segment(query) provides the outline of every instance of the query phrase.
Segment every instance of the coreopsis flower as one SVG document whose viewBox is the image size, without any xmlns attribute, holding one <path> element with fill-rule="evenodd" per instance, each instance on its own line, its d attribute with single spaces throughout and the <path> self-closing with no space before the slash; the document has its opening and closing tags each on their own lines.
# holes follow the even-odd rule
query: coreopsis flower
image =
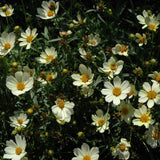
<svg viewBox="0 0 160 160">
<path fill-rule="evenodd" d="M 47 47 L 44 52 L 41 53 L 40 57 L 37 57 L 36 59 L 39 63 L 44 64 L 48 64 L 52 62 L 52 61 L 56 59 L 57 55 L 57 52 L 54 47 L 50 47 L 50 48 Z"/>
<path fill-rule="evenodd" d="M 20 127 L 25 128 L 29 122 L 29 119 L 27 119 L 27 115 L 23 113 L 19 113 L 21 114 L 18 114 L 14 116 L 9 117 L 9 118 L 11 121 L 11 122 L 10 126 L 15 128 Z"/>
<path fill-rule="evenodd" d="M 28 73 L 30 76 L 30 77 L 34 77 L 35 71 L 35 69 L 32 69 L 27 66 L 29 65 L 23 67 L 23 71 Z"/>
<path fill-rule="evenodd" d="M 135 36 L 137 37 L 136 42 L 137 42 L 139 46 L 143 46 L 143 44 L 146 45 L 147 43 L 146 33 L 145 35 L 143 32 L 142 36 L 140 33 L 136 33 Z"/>
<path fill-rule="evenodd" d="M 139 76 L 142 76 L 143 75 L 143 71 L 141 67 L 138 67 L 134 69 L 133 72 L 135 74 Z"/>
<path fill-rule="evenodd" d="M 9 33 L 4 32 L 1 34 L 0 41 L 0 55 L 5 56 L 12 50 L 15 45 L 15 39 L 16 37 L 14 33 L 13 32 Z"/>
<path fill-rule="evenodd" d="M 16 160 L 20 160 L 28 153 L 25 151 L 26 147 L 26 142 L 25 137 L 21 136 L 18 133 L 15 137 L 15 142 L 12 140 L 6 141 L 6 148 L 4 149 L 5 153 L 3 156 L 3 158 L 7 159 Z"/>
<path fill-rule="evenodd" d="M 71 116 L 69 116 L 65 118 L 62 120 L 57 116 L 56 119 L 57 123 L 61 124 L 62 125 L 66 124 L 64 123 L 69 123 L 71 119 Z"/>
<path fill-rule="evenodd" d="M 57 76 L 57 72 L 49 74 L 46 76 L 46 81 L 49 83 L 51 83 L 53 79 L 55 79 Z"/>
<path fill-rule="evenodd" d="M 134 115 L 134 108 L 129 102 L 128 104 L 123 101 L 122 101 L 118 107 L 117 108 L 118 112 L 119 110 L 121 114 L 121 120 L 123 120 L 127 123 L 130 123 L 131 119 Z"/>
<path fill-rule="evenodd" d="M 115 157 L 117 157 L 118 155 L 119 159 L 124 160 L 128 160 L 130 156 L 129 148 L 131 147 L 130 142 L 128 142 L 125 138 L 121 138 L 119 145 L 118 143 L 117 145 L 113 151 L 112 150 L 112 155 Z"/>
<path fill-rule="evenodd" d="M 0 8 L 0 15 L 3 17 L 8 17 L 12 15 L 13 15 L 14 9 L 12 6 L 13 5 L 9 5 L 5 4 L 4 6 Z"/>
<path fill-rule="evenodd" d="M 151 146 L 152 148 L 156 148 L 159 144 L 160 146 L 160 131 L 158 127 L 158 123 L 154 125 L 150 125 L 148 129 L 145 133 L 147 135 L 147 139 L 146 140 L 147 144 Z"/>
<path fill-rule="evenodd" d="M 86 87 L 81 88 L 81 94 L 84 95 L 85 98 L 92 96 L 94 92 L 94 89 L 92 87 L 88 86 Z"/>
<path fill-rule="evenodd" d="M 18 39 L 19 42 L 20 40 L 19 46 L 26 46 L 26 49 L 30 49 L 31 47 L 31 45 L 34 39 L 37 37 L 38 33 L 36 33 L 37 31 L 37 29 L 35 28 L 31 30 L 29 26 L 24 33 L 23 31 L 21 34 L 21 38 Z"/>
<path fill-rule="evenodd" d="M 74 113 L 73 109 L 75 105 L 73 102 L 67 101 L 63 99 L 58 98 L 55 102 L 56 104 L 52 106 L 52 111 L 57 118 L 58 116 L 58 119 L 63 121 L 64 120 L 68 119 L 68 117 L 69 117 Z"/>
<path fill-rule="evenodd" d="M 110 115 L 111 114 L 107 113 L 104 115 L 102 110 L 100 109 L 97 110 L 95 115 L 92 114 L 92 121 L 93 119 L 92 125 L 94 125 L 98 128 L 95 130 L 101 132 L 99 133 L 104 133 L 106 129 L 107 131 L 109 128 L 109 123 Z"/>
<path fill-rule="evenodd" d="M 151 115 L 150 112 L 144 104 L 141 108 L 137 109 L 135 109 L 134 114 L 134 115 L 136 118 L 137 119 L 133 119 L 132 122 L 133 124 L 139 126 L 143 126 L 144 124 L 145 128 L 148 128 L 150 124 L 153 124 L 154 122 L 154 120 L 153 120 Z"/>
<path fill-rule="evenodd" d="M 149 15 L 146 10 L 143 10 L 142 15 L 137 15 L 137 17 L 136 17 L 139 21 L 139 23 L 143 25 L 142 28 L 143 29 L 147 27 L 146 20 L 147 17 L 153 17 L 153 15 Z"/>
<path fill-rule="evenodd" d="M 37 8 L 38 15 L 36 16 L 42 19 L 50 19 L 54 18 L 57 14 L 59 9 L 59 2 L 56 2 L 52 0 L 48 1 L 50 2 L 46 1 L 42 1 L 42 5 L 41 3 L 42 8 Z"/>
<path fill-rule="evenodd" d="M 123 67 L 124 61 L 121 60 L 117 61 L 116 60 L 114 57 L 112 57 L 107 61 L 109 62 L 104 62 L 103 64 L 103 68 L 101 67 L 99 67 L 99 71 L 102 72 L 106 73 L 107 75 L 109 72 L 109 79 L 113 78 L 114 75 L 118 75 L 121 71 Z"/>
<path fill-rule="evenodd" d="M 86 60 L 90 61 L 95 59 L 96 56 L 94 56 L 89 52 L 85 51 L 85 49 L 81 48 L 79 48 L 79 52 L 81 57 Z"/>
<path fill-rule="evenodd" d="M 137 96 L 138 93 L 135 87 L 136 86 L 130 83 L 130 85 L 131 89 L 129 93 L 127 94 L 129 99 L 130 99 L 134 96 Z"/>
<path fill-rule="evenodd" d="M 87 45 L 89 46 L 93 46 L 94 47 L 98 45 L 101 41 L 101 37 L 100 39 L 99 35 L 95 35 L 91 34 L 89 35 L 88 36 L 88 41 Z"/>
<path fill-rule="evenodd" d="M 77 25 L 83 25 L 81 24 L 86 23 L 87 18 L 82 19 L 82 18 L 79 12 L 77 14 L 77 20 L 73 20 L 73 23 Z"/>
<path fill-rule="evenodd" d="M 157 31 L 159 24 L 160 26 L 160 23 L 157 19 L 156 21 L 156 18 L 151 18 L 147 17 L 146 19 L 146 23 L 147 25 L 149 30 L 156 32 L 156 29 Z"/>
<path fill-rule="evenodd" d="M 18 71 L 15 73 L 15 77 L 10 75 L 11 76 L 7 76 L 6 82 L 6 86 L 11 90 L 12 94 L 18 96 L 22 94 L 23 94 L 31 89 L 32 89 L 34 81 L 33 82 L 33 77 L 30 77 L 28 73 L 26 72 Z"/>
<path fill-rule="evenodd" d="M 60 36 L 62 37 L 66 37 L 72 34 L 72 31 L 70 30 L 66 31 L 63 31 L 59 32 Z"/>
<path fill-rule="evenodd" d="M 121 55 L 125 56 L 128 56 L 128 49 L 129 51 L 128 46 L 121 44 L 116 44 L 115 47 L 112 48 L 112 53 L 116 55 L 117 54 L 123 56 Z"/>
<path fill-rule="evenodd" d="M 159 94 L 160 90 L 160 87 L 158 83 L 153 83 L 152 86 L 147 82 L 144 82 L 143 85 L 143 90 L 140 90 L 139 94 L 138 92 L 139 97 L 138 102 L 143 103 L 147 102 L 147 106 L 150 108 L 152 108 L 154 105 L 154 103 L 159 104 L 160 104 L 160 92 Z"/>
<path fill-rule="evenodd" d="M 153 80 L 150 81 L 155 82 L 159 83 L 160 81 L 160 72 L 156 71 L 154 71 L 153 74 L 148 74 L 148 77 L 152 78 Z"/>
<path fill-rule="evenodd" d="M 85 65 L 81 64 L 80 63 L 79 68 L 80 74 L 74 73 L 71 75 L 72 79 L 76 81 L 73 82 L 73 85 L 78 86 L 86 87 L 90 85 L 91 83 L 92 85 L 94 74 L 92 74 L 92 70 L 88 67 L 88 69 Z"/>
<path fill-rule="evenodd" d="M 102 89 L 101 92 L 104 96 L 105 94 L 105 101 L 110 103 L 111 102 L 113 101 L 114 106 L 115 105 L 119 105 L 121 100 L 123 100 L 128 96 L 126 95 L 130 92 L 131 88 L 128 81 L 126 80 L 123 82 L 121 82 L 121 80 L 117 75 L 113 80 L 113 85 L 108 81 L 107 80 L 104 84 L 105 89 Z"/>
<path fill-rule="evenodd" d="M 73 157 L 72 160 L 98 160 L 99 156 L 99 148 L 97 147 L 93 147 L 90 149 L 89 145 L 85 143 L 84 142 L 81 146 L 81 148 L 76 148 L 73 150 L 74 154 L 76 157 Z"/>
</svg>

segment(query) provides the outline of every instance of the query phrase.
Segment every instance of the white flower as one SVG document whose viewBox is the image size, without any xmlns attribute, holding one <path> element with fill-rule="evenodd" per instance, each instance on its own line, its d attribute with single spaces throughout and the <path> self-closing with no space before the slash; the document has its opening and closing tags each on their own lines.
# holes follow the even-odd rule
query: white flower
<svg viewBox="0 0 160 160">
<path fill-rule="evenodd" d="M 57 72 L 49 74 L 46 76 L 46 81 L 49 83 L 51 83 L 53 79 L 55 79 L 57 76 Z"/>
<path fill-rule="evenodd" d="M 64 125 L 66 122 L 69 123 L 71 119 L 71 116 L 69 116 L 67 117 L 62 120 L 57 116 L 56 119 L 57 123 L 62 124 L 60 125 Z"/>
<path fill-rule="evenodd" d="M 50 47 L 50 48 L 47 47 L 44 52 L 41 53 L 40 57 L 37 57 L 36 59 L 39 63 L 43 64 L 47 64 L 51 63 L 55 58 L 56 60 L 57 55 L 57 52 L 54 47 Z"/>
<path fill-rule="evenodd" d="M 22 94 L 23 94 L 31 89 L 32 89 L 33 85 L 33 77 L 30 77 L 28 73 L 26 72 L 18 71 L 15 73 L 15 77 L 10 75 L 11 76 L 7 76 L 6 82 L 6 86 L 11 90 L 12 94 L 16 95 L 17 96 L 21 95 Z"/>
<path fill-rule="evenodd" d="M 104 84 L 104 87 L 107 89 L 102 89 L 101 92 L 104 96 L 105 94 L 105 101 L 110 103 L 111 102 L 113 101 L 113 104 L 118 105 L 120 104 L 120 100 L 124 100 L 127 96 L 128 93 L 130 92 L 131 88 L 129 85 L 129 82 L 125 80 L 122 84 L 121 81 L 121 80 L 117 75 L 113 80 L 113 84 L 115 85 L 113 85 L 108 81 L 107 80 Z"/>
<path fill-rule="evenodd" d="M 29 65 L 23 67 L 23 71 L 28 73 L 30 76 L 30 77 L 34 77 L 35 71 L 35 69 L 32 69 L 27 66 Z"/>
<path fill-rule="evenodd" d="M 137 38 L 136 41 L 137 42 L 139 46 L 143 46 L 143 44 L 146 45 L 147 43 L 146 33 L 145 35 L 143 32 L 142 36 L 140 33 L 137 33 L 135 34 Z"/>
<path fill-rule="evenodd" d="M 17 40 L 22 42 L 19 43 L 19 46 L 26 46 L 26 49 L 30 49 L 31 47 L 32 41 L 37 37 L 38 33 L 36 33 L 37 31 L 37 29 L 35 28 L 31 30 L 29 26 L 24 33 L 23 31 L 21 34 L 21 38 L 20 38 Z"/>
<path fill-rule="evenodd" d="M 13 32 L 9 33 L 4 32 L 1 34 L 0 41 L 0 55 L 4 56 L 8 54 L 13 48 L 15 45 L 15 38 L 16 38 L 14 33 Z"/>
<path fill-rule="evenodd" d="M 149 128 L 145 133 L 147 136 L 147 141 L 146 139 L 147 144 L 151 146 L 152 148 L 156 148 L 158 145 L 159 144 L 160 146 L 160 131 L 158 127 L 158 122 L 155 126 L 151 125 L 150 124 Z"/>
<path fill-rule="evenodd" d="M 66 31 L 63 31 L 59 32 L 60 36 L 62 37 L 66 37 L 72 34 L 72 31 L 70 30 Z"/>
<path fill-rule="evenodd" d="M 128 104 L 123 101 L 122 101 L 118 107 L 117 106 L 117 110 L 121 112 L 121 120 L 123 120 L 127 123 L 130 123 L 131 119 L 134 115 L 134 108 L 130 103 Z"/>
<path fill-rule="evenodd" d="M 130 96 L 127 98 L 131 99 L 133 96 L 137 96 L 137 91 L 135 87 L 136 86 L 130 83 L 131 90 L 130 91 L 127 95 Z"/>
<path fill-rule="evenodd" d="M 124 61 L 121 60 L 117 61 L 116 61 L 114 57 L 112 57 L 107 61 L 109 62 L 104 62 L 103 64 L 103 68 L 101 67 L 99 67 L 99 71 L 102 72 L 107 73 L 105 74 L 109 74 L 109 78 L 108 76 L 109 79 L 113 78 L 114 75 L 118 75 L 121 71 L 123 67 Z"/>
<path fill-rule="evenodd" d="M 8 118 L 12 121 L 11 122 L 10 126 L 15 128 L 20 127 L 25 128 L 29 122 L 29 119 L 27 119 L 27 115 L 23 113 L 20 113 L 20 114 L 13 116 L 12 116 Z"/>
<path fill-rule="evenodd" d="M 160 87 L 158 83 L 153 83 L 152 86 L 147 82 L 144 82 L 143 85 L 143 90 L 140 90 L 140 91 L 138 95 L 139 95 L 139 99 L 137 100 L 141 103 L 143 103 L 147 102 L 147 106 L 150 108 L 152 108 L 154 105 L 154 103 L 159 104 L 160 104 L 160 96 L 159 91 L 160 93 Z"/>
<path fill-rule="evenodd" d="M 99 148 L 97 147 L 93 147 L 90 149 L 89 145 L 85 143 L 84 142 L 81 146 L 81 148 L 76 148 L 73 150 L 74 154 L 76 157 L 73 157 L 72 160 L 98 160 L 99 156 Z"/>
<path fill-rule="evenodd" d="M 88 41 L 87 45 L 89 46 L 93 46 L 94 47 L 98 45 L 101 41 L 101 37 L 100 39 L 99 35 L 95 35 L 91 34 L 89 35 L 88 36 Z"/>
<path fill-rule="evenodd" d="M 148 74 L 148 77 L 151 77 L 153 79 L 152 82 L 156 82 L 159 83 L 160 81 L 160 72 L 154 71 L 153 74 Z"/>
<path fill-rule="evenodd" d="M 67 101 L 66 101 L 63 99 L 58 98 L 55 102 L 57 104 L 52 106 L 52 111 L 57 118 L 58 116 L 58 119 L 63 121 L 64 120 L 68 119 L 68 117 L 69 117 L 74 113 L 73 109 L 75 105 L 73 102 Z"/>
<path fill-rule="evenodd" d="M 113 54 L 117 54 L 123 56 L 121 55 L 125 56 L 128 56 L 128 46 L 127 46 L 120 44 L 116 44 L 115 47 L 112 48 L 112 50 Z"/>
<path fill-rule="evenodd" d="M 78 25 L 82 25 L 80 24 L 86 23 L 87 18 L 82 19 L 80 13 L 78 11 L 77 16 L 77 21 L 75 20 L 73 20 L 73 24 L 74 23 Z"/>
<path fill-rule="evenodd" d="M 160 23 L 157 19 L 156 21 L 156 18 L 151 18 L 147 17 L 146 19 L 146 23 L 147 25 L 149 30 L 156 32 L 156 29 L 157 31 L 159 24 L 160 26 Z"/>
<path fill-rule="evenodd" d="M 124 160 L 128 160 L 130 156 L 129 147 L 131 147 L 130 142 L 128 142 L 125 138 L 121 138 L 120 143 L 118 144 L 114 150 L 113 152 L 112 150 L 112 154 L 115 158 L 117 156 L 120 158 L 118 159 Z"/>
<path fill-rule="evenodd" d="M 109 128 L 109 121 L 108 121 L 110 118 L 110 114 L 106 113 L 107 114 L 103 115 L 103 111 L 100 109 L 99 108 L 96 112 L 96 115 L 92 115 L 92 121 L 93 119 L 92 125 L 94 125 L 98 128 L 95 130 L 101 132 L 99 133 L 104 133 L 106 129 L 107 131 Z"/>
<path fill-rule="evenodd" d="M 152 118 L 150 112 L 148 111 L 146 106 L 144 104 L 141 108 L 137 109 L 135 109 L 134 114 L 134 116 L 138 119 L 133 119 L 132 121 L 134 125 L 141 126 L 143 126 L 144 124 L 145 128 L 147 128 L 149 127 L 149 124 L 153 124 L 154 122 L 155 121 L 150 118 Z"/>
<path fill-rule="evenodd" d="M 79 68 L 80 74 L 75 74 L 75 73 L 71 75 L 72 79 L 76 80 L 73 82 L 73 85 L 78 86 L 86 87 L 91 84 L 92 84 L 94 75 L 89 67 L 87 68 L 85 65 L 81 64 L 80 63 Z"/>
<path fill-rule="evenodd" d="M 0 11 L 0 15 L 3 17 L 8 17 L 12 15 L 13 15 L 14 9 L 13 10 L 12 5 L 8 5 L 6 4 L 2 7 L 1 7 Z"/>
<path fill-rule="evenodd" d="M 85 98 L 92 96 L 94 92 L 94 89 L 90 87 L 84 87 L 82 88 L 81 89 L 81 94 L 84 95 Z"/>
<path fill-rule="evenodd" d="M 86 52 L 85 49 L 81 48 L 79 48 L 79 52 L 81 57 L 84 59 L 89 61 L 94 59 L 96 56 L 91 56 L 93 55 L 89 52 Z"/>
<path fill-rule="evenodd" d="M 16 160 L 21 160 L 27 153 L 25 150 L 26 146 L 26 142 L 25 137 L 23 137 L 17 134 L 15 137 L 15 142 L 12 140 L 6 141 L 6 148 L 4 149 L 5 151 L 5 155 L 4 153 L 3 158 L 7 159 Z"/>
<path fill-rule="evenodd" d="M 56 2 L 52 0 L 48 1 L 50 2 L 46 1 L 43 1 L 41 5 L 43 7 L 41 8 L 37 8 L 38 15 L 36 16 L 42 19 L 50 19 L 54 18 L 57 14 L 59 9 L 59 2 L 54 3 Z"/>
</svg>

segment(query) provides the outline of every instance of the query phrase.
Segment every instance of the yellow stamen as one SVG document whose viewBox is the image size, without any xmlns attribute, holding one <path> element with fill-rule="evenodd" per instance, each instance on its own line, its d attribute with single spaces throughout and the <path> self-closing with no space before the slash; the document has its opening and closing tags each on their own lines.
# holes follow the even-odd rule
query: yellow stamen
<svg viewBox="0 0 160 160">
<path fill-rule="evenodd" d="M 112 92 L 114 94 L 112 95 L 119 96 L 120 95 L 122 91 L 121 90 L 119 87 L 115 87 Z"/>
<path fill-rule="evenodd" d="M 62 100 L 59 100 L 57 103 L 59 107 L 59 108 L 63 109 L 65 104 L 66 103 Z"/>
<path fill-rule="evenodd" d="M 122 152 L 125 151 L 126 147 L 124 144 L 120 144 L 119 147 L 119 148 Z"/>
<path fill-rule="evenodd" d="M 83 81 L 84 83 L 88 82 L 89 78 L 89 76 L 84 74 L 81 76 L 82 83 Z"/>
<path fill-rule="evenodd" d="M 86 154 L 83 158 L 83 160 L 91 160 L 91 156 L 87 155 Z"/>
<path fill-rule="evenodd" d="M 157 94 L 155 91 L 152 90 L 147 93 L 147 97 L 150 99 L 152 99 L 156 98 Z"/>
<path fill-rule="evenodd" d="M 128 93 L 128 97 L 129 96 L 133 95 L 134 91 L 132 90 Z"/>
<path fill-rule="evenodd" d="M 8 16 L 12 13 L 9 11 L 7 11 L 5 12 L 6 16 Z"/>
<path fill-rule="evenodd" d="M 84 21 L 80 20 L 79 19 L 78 24 L 83 24 L 83 22 Z"/>
<path fill-rule="evenodd" d="M 110 67 L 111 70 L 116 70 L 117 69 L 117 65 L 115 64 L 111 64 Z"/>
<path fill-rule="evenodd" d="M 22 148 L 21 147 L 17 147 L 15 151 L 16 154 L 19 155 L 22 153 Z"/>
<path fill-rule="evenodd" d="M 159 74 L 156 78 L 156 81 L 159 82 L 160 80 L 160 76 Z"/>
<path fill-rule="evenodd" d="M 142 35 L 139 39 L 140 42 L 143 43 L 145 39 Z"/>
<path fill-rule="evenodd" d="M 123 45 L 122 45 L 120 49 L 120 50 L 122 53 L 126 51 L 127 51 L 127 47 Z"/>
<path fill-rule="evenodd" d="M 33 35 L 29 35 L 26 39 L 27 42 L 30 43 L 31 43 L 34 37 Z"/>
<path fill-rule="evenodd" d="M 49 18 L 50 17 L 54 15 L 54 11 L 50 10 L 49 10 L 47 14 Z"/>
<path fill-rule="evenodd" d="M 155 25 L 151 24 L 148 26 L 149 30 L 154 31 L 155 29 Z"/>
<path fill-rule="evenodd" d="M 159 139 L 159 132 L 157 131 L 155 131 L 152 136 L 154 137 L 152 138 Z"/>
<path fill-rule="evenodd" d="M 49 83 L 50 82 L 53 80 L 53 75 L 49 74 L 50 75 L 47 75 L 46 79 Z"/>
<path fill-rule="evenodd" d="M 121 111 L 123 115 L 127 115 L 129 111 L 128 112 L 128 108 L 124 107 L 124 109 L 123 107 Z"/>
<path fill-rule="evenodd" d="M 4 48 L 5 50 L 9 50 L 11 48 L 11 44 L 9 43 L 5 43 Z"/>
<path fill-rule="evenodd" d="M 141 114 L 140 121 L 144 123 L 145 123 L 149 121 L 150 117 L 148 114 L 143 114 L 142 116 Z"/>
<path fill-rule="evenodd" d="M 90 43 L 93 45 L 97 44 L 96 43 L 95 39 L 94 41 L 93 39 Z"/>
<path fill-rule="evenodd" d="M 46 57 L 46 61 L 50 61 L 48 60 L 52 61 L 54 59 L 53 55 L 50 55 Z"/>
<path fill-rule="evenodd" d="M 25 89 L 25 84 L 22 82 L 18 82 L 17 85 L 17 89 L 23 91 L 21 90 Z"/>
<path fill-rule="evenodd" d="M 101 126 L 104 124 L 104 119 L 99 119 L 98 121 L 98 125 Z"/>
<path fill-rule="evenodd" d="M 23 123 L 23 119 L 18 119 L 18 123 L 21 124 Z"/>
</svg>

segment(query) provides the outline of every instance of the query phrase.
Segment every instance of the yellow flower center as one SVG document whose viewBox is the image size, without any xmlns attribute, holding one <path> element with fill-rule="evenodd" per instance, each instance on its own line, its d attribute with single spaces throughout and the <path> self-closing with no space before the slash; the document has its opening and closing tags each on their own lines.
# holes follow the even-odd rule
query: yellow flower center
<svg viewBox="0 0 160 160">
<path fill-rule="evenodd" d="M 88 82 L 89 78 L 89 76 L 84 74 L 81 76 L 82 83 L 83 81 L 84 83 Z"/>
<path fill-rule="evenodd" d="M 121 51 L 122 53 L 126 51 L 127 51 L 127 47 L 123 45 L 122 45 L 120 49 L 120 53 Z"/>
<path fill-rule="evenodd" d="M 157 94 L 155 91 L 152 90 L 147 93 L 147 97 L 150 99 L 152 99 L 156 98 Z"/>
<path fill-rule="evenodd" d="M 142 35 L 139 39 L 140 42 L 143 43 L 145 39 L 144 38 Z"/>
<path fill-rule="evenodd" d="M 23 123 L 23 119 L 18 119 L 18 123 L 21 124 Z"/>
<path fill-rule="evenodd" d="M 58 104 L 59 108 L 63 109 L 65 104 L 66 103 L 62 100 L 59 100 L 57 104 Z"/>
<path fill-rule="evenodd" d="M 114 94 L 112 95 L 119 96 L 120 95 L 122 91 L 121 90 L 119 87 L 115 87 L 112 92 Z"/>
<path fill-rule="evenodd" d="M 116 70 L 117 69 L 117 65 L 115 64 L 111 64 L 110 67 L 111 70 Z"/>
<path fill-rule="evenodd" d="M 157 131 L 155 131 L 152 136 L 153 136 L 154 139 L 159 139 L 159 132 Z"/>
<path fill-rule="evenodd" d="M 7 11 L 5 12 L 6 16 L 8 16 L 12 13 L 9 11 Z"/>
<path fill-rule="evenodd" d="M 83 24 L 83 22 L 84 21 L 80 20 L 79 19 L 78 24 Z"/>
<path fill-rule="evenodd" d="M 48 8 L 52 10 L 54 10 L 56 6 L 55 5 L 53 2 L 51 2 L 49 7 Z"/>
<path fill-rule="evenodd" d="M 83 158 L 83 160 L 91 160 L 91 156 L 89 155 L 85 155 Z"/>
<path fill-rule="evenodd" d="M 98 121 L 98 125 L 101 126 L 104 124 L 104 119 L 99 119 Z"/>
<path fill-rule="evenodd" d="M 22 148 L 21 147 L 17 147 L 15 151 L 16 154 L 19 155 L 22 153 Z"/>
<path fill-rule="evenodd" d="M 128 96 L 131 96 L 134 92 L 132 89 L 128 94 Z"/>
<path fill-rule="evenodd" d="M 54 59 L 53 55 L 50 55 L 46 57 L 46 61 L 50 61 L 48 60 L 52 61 Z"/>
<path fill-rule="evenodd" d="M 32 73 L 29 71 L 28 73 L 30 77 L 32 77 Z"/>
<path fill-rule="evenodd" d="M 108 75 L 112 72 L 108 71 L 110 72 L 104 72 Z"/>
<path fill-rule="evenodd" d="M 140 121 L 144 123 L 148 122 L 150 118 L 148 114 L 143 114 L 142 116 L 141 114 Z"/>
<path fill-rule="evenodd" d="M 93 39 L 90 43 L 93 45 L 97 44 L 96 43 L 95 39 L 94 41 Z"/>
<path fill-rule="evenodd" d="M 29 43 L 31 43 L 34 37 L 33 35 L 29 35 L 28 37 L 27 35 L 26 41 Z"/>
<path fill-rule="evenodd" d="M 129 111 L 128 108 L 124 107 L 124 109 L 123 107 L 121 111 L 123 115 L 127 115 Z"/>
<path fill-rule="evenodd" d="M 151 24 L 148 26 L 149 30 L 153 31 L 154 29 L 155 31 L 155 25 Z"/>
<path fill-rule="evenodd" d="M 160 80 L 160 76 L 159 74 L 156 78 L 156 81 L 159 82 Z"/>
<path fill-rule="evenodd" d="M 17 89 L 22 91 L 25 87 L 25 84 L 22 82 L 18 82 L 17 85 Z"/>
<path fill-rule="evenodd" d="M 11 44 L 9 43 L 5 43 L 4 48 L 5 50 L 9 50 L 11 48 Z"/>
<path fill-rule="evenodd" d="M 54 11 L 50 10 L 49 10 L 47 14 L 49 18 L 50 17 L 54 15 Z"/>
<path fill-rule="evenodd" d="M 51 75 L 47 75 L 46 80 L 49 82 L 53 80 L 53 75 L 49 74 Z"/>
<path fill-rule="evenodd" d="M 119 148 L 122 152 L 125 151 L 126 147 L 124 144 L 120 144 L 119 147 Z"/>
</svg>

